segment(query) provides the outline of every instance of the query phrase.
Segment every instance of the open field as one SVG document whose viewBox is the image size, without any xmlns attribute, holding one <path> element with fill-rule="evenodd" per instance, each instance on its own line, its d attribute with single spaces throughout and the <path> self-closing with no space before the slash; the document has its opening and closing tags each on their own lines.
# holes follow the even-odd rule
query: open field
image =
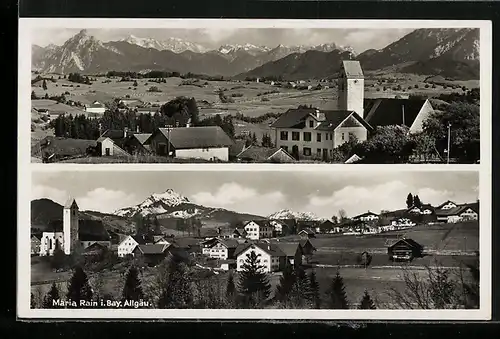
<svg viewBox="0 0 500 339">
<path fill-rule="evenodd" d="M 479 223 L 477 222 L 467 222 L 452 224 L 419 225 L 410 229 L 383 233 L 374 235 L 363 235 L 359 236 L 345 235 L 318 235 L 314 238 L 310 240 L 318 250 L 326 250 L 342 252 L 348 251 L 361 253 L 363 251 L 377 250 L 386 252 L 386 241 L 395 239 L 404 235 L 407 238 L 411 238 L 424 246 L 424 250 L 434 252 L 458 251 L 471 252 L 479 250 Z M 280 238 L 280 241 L 294 241 L 299 239 L 297 235 Z"/>
</svg>

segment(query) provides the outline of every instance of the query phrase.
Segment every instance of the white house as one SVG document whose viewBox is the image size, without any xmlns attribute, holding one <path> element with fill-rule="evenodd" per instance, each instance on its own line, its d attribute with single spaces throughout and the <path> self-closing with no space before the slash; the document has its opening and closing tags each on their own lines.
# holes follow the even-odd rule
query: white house
<svg viewBox="0 0 500 339">
<path fill-rule="evenodd" d="M 283 233 L 283 227 L 284 227 L 283 223 L 278 220 L 271 220 L 269 223 L 272 228 L 274 229 L 275 233 L 279 235 Z"/>
<path fill-rule="evenodd" d="M 223 260 L 234 259 L 234 253 L 239 243 L 234 239 L 216 239 L 208 246 L 203 248 L 203 254 L 208 256 L 212 258 Z"/>
<path fill-rule="evenodd" d="M 273 228 L 267 221 L 263 220 L 256 221 L 249 221 L 245 224 L 244 229 L 246 232 L 247 238 L 253 240 L 257 240 L 267 238 L 271 238 L 273 235 Z"/>
<path fill-rule="evenodd" d="M 445 202 L 437 207 L 436 209 L 441 210 L 445 210 L 449 209 L 456 208 L 458 205 L 452 201 L 449 200 Z"/>
<path fill-rule="evenodd" d="M 372 221 L 377 220 L 379 219 L 379 215 L 370 211 L 367 212 L 353 217 L 353 220 L 366 221 Z"/>
<path fill-rule="evenodd" d="M 287 258 L 285 253 L 275 244 L 267 243 L 253 243 L 246 246 L 239 252 L 235 253 L 237 262 L 237 271 L 242 271 L 246 260 L 247 260 L 247 254 L 253 252 L 258 256 L 260 265 L 263 266 L 263 272 L 267 273 L 281 271 L 284 267 L 286 263 Z"/>
<path fill-rule="evenodd" d="M 217 126 L 201 126 L 199 127 L 186 127 L 164 128 L 158 128 L 148 139 L 144 144 L 150 146 L 151 151 L 157 155 L 164 156 L 168 156 L 180 159 L 201 159 L 211 161 L 229 161 L 229 149 L 234 143 L 221 127 Z"/>
<path fill-rule="evenodd" d="M 128 235 L 118 246 L 118 257 L 124 257 L 128 255 L 132 255 L 133 251 L 137 245 L 141 245 L 146 243 L 146 242 L 143 237 L 138 236 L 134 236 Z"/>
<path fill-rule="evenodd" d="M 48 231 L 43 232 L 40 241 L 40 256 L 48 256 L 53 255 L 56 248 L 63 250 L 65 254 L 69 255 L 81 249 L 85 249 L 94 244 L 99 244 L 107 248 L 111 246 L 110 237 L 100 220 L 90 220 L 86 219 L 82 220 L 79 219 L 79 208 L 76 202 L 73 198 L 69 198 L 63 208 L 63 216 L 62 220 L 52 220 L 48 226 Z"/>
<path fill-rule="evenodd" d="M 416 224 L 409 219 L 407 218 L 399 218 L 395 220 L 393 220 L 391 221 L 391 225 L 395 228 L 393 229 L 400 228 L 407 228 L 415 226 Z"/>
<path fill-rule="evenodd" d="M 454 223 L 464 221 L 478 220 L 479 216 L 478 212 L 479 208 L 478 202 L 477 204 L 468 204 L 458 205 L 453 208 L 443 209 L 436 211 L 437 220 L 449 223 Z"/>
<path fill-rule="evenodd" d="M 95 113 L 104 114 L 106 110 L 106 108 L 104 104 L 103 104 L 98 101 L 94 101 L 93 103 L 89 105 L 85 105 L 85 112 L 91 113 Z"/>
<path fill-rule="evenodd" d="M 100 151 L 101 156 L 109 156 L 118 155 L 129 156 L 130 154 L 117 145 L 110 137 L 100 136 L 96 141 Z"/>
<path fill-rule="evenodd" d="M 434 213 L 435 209 L 434 207 L 428 204 L 423 204 L 419 207 L 415 206 L 410 207 L 407 211 L 409 213 L 415 214 L 430 215 Z"/>
</svg>

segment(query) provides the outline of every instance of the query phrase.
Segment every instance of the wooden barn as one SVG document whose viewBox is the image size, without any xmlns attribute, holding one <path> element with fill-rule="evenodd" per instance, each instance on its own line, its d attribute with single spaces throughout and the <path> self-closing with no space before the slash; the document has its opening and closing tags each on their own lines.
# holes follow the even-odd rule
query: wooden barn
<svg viewBox="0 0 500 339">
<path fill-rule="evenodd" d="M 389 259 L 393 261 L 411 261 L 415 258 L 419 258 L 423 256 L 423 246 L 415 241 L 411 239 L 400 239 L 388 247 L 388 251 Z"/>
</svg>

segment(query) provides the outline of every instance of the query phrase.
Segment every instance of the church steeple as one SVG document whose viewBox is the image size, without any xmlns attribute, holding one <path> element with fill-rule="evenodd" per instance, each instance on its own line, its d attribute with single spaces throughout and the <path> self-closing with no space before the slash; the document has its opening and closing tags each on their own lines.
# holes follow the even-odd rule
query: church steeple
<svg viewBox="0 0 500 339">
<path fill-rule="evenodd" d="M 354 111 L 364 119 L 364 76 L 359 61 L 353 60 L 343 60 L 341 65 L 340 74 L 338 81 L 338 109 L 345 111 Z"/>
<path fill-rule="evenodd" d="M 70 197 L 66 202 L 63 209 L 63 241 L 64 239 L 63 247 L 65 254 L 69 255 L 74 248 L 78 243 L 79 208 L 74 198 Z"/>
</svg>

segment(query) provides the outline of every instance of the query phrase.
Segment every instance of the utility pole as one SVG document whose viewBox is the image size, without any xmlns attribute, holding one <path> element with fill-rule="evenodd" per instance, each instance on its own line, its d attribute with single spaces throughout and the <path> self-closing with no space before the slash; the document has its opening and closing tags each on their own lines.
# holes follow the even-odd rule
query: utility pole
<svg viewBox="0 0 500 339">
<path fill-rule="evenodd" d="M 450 160 L 450 156 L 451 138 L 451 123 L 448 123 L 448 134 L 447 151 L 447 163 L 448 165 Z"/>
</svg>

